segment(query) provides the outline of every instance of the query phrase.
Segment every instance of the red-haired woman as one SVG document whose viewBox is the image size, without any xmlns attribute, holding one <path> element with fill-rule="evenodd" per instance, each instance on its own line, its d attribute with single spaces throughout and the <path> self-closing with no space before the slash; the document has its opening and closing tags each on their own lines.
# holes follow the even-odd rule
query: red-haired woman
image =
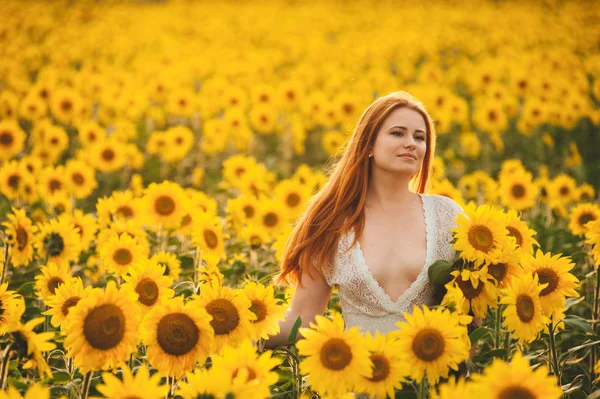
<svg viewBox="0 0 600 399">
<path fill-rule="evenodd" d="M 296 285 L 296 290 L 280 333 L 266 341 L 269 347 L 290 344 L 287 340 L 291 329 L 298 316 L 302 318 L 302 326 L 306 328 L 316 315 L 324 313 L 333 286 L 337 285 L 346 327 L 359 326 L 363 332 L 378 330 L 383 333 L 396 329 L 396 322 L 403 320 L 402 312 L 411 312 L 414 305 L 432 304 L 432 289 L 428 281 L 428 266 L 439 259 L 453 260 L 454 252 L 450 244 L 456 213 L 462 211 L 459 205 L 447 197 L 424 194 L 431 174 L 436 138 L 433 122 L 422 103 L 406 92 L 395 92 L 378 99 L 364 111 L 341 157 L 324 188 L 315 195 L 287 241 L 278 281 Z"/>
</svg>

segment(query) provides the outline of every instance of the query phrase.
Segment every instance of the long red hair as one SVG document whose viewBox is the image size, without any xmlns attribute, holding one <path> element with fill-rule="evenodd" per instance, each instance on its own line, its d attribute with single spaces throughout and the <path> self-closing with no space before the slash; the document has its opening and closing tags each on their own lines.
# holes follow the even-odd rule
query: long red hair
<svg viewBox="0 0 600 399">
<path fill-rule="evenodd" d="M 365 224 L 364 210 L 370 167 L 368 153 L 373 146 L 378 132 L 388 115 L 397 108 L 404 107 L 417 111 L 422 115 L 426 124 L 426 151 L 422 166 L 418 173 L 411 178 L 409 187 L 413 192 L 424 193 L 426 189 L 431 172 L 436 140 L 433 122 L 422 103 L 406 92 L 398 91 L 379 98 L 372 103 L 362 114 L 339 160 L 333 168 L 327 184 L 311 199 L 306 210 L 295 226 L 285 245 L 280 273 L 276 278 L 277 283 L 295 284 L 300 282 L 301 274 L 306 270 L 310 275 L 313 265 L 319 268 L 328 268 L 336 252 L 339 239 L 342 234 L 354 228 L 356 233 L 355 238 L 360 236 Z"/>
</svg>

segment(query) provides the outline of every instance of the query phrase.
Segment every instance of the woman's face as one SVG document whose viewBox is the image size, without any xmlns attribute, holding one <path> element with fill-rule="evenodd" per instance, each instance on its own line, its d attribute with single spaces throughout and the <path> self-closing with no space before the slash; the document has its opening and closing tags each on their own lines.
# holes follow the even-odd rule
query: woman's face
<svg viewBox="0 0 600 399">
<path fill-rule="evenodd" d="M 420 113 L 416 111 L 405 107 L 401 107 L 394 110 L 385 120 L 377 134 L 373 147 L 370 153 L 374 156 L 370 159 L 374 167 L 384 169 L 391 172 L 404 172 L 412 176 L 416 174 L 420 169 L 427 150 L 426 137 L 426 124 L 424 119 Z"/>
</svg>

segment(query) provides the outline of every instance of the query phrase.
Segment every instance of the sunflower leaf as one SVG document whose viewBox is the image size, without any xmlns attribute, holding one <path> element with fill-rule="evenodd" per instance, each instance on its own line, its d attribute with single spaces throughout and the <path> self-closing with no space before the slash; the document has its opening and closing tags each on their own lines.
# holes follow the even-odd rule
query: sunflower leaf
<svg viewBox="0 0 600 399">
<path fill-rule="evenodd" d="M 486 327 L 480 327 L 476 329 L 469 335 L 470 343 L 474 344 L 479 341 L 479 340 L 485 336 L 489 329 Z"/>
<path fill-rule="evenodd" d="M 288 338 L 288 342 L 296 342 L 298 331 L 302 323 L 301 317 L 299 315 L 292 328 Z"/>
<path fill-rule="evenodd" d="M 438 260 L 429 266 L 428 273 L 431 284 L 436 285 L 443 285 L 450 281 L 451 278 L 450 275 L 452 265 L 448 262 L 444 260 Z"/>
<path fill-rule="evenodd" d="M 584 319 L 578 316 L 574 315 L 567 315 L 563 320 L 565 326 L 569 329 L 581 331 L 587 333 L 593 334 L 594 332 L 590 324 Z"/>
</svg>

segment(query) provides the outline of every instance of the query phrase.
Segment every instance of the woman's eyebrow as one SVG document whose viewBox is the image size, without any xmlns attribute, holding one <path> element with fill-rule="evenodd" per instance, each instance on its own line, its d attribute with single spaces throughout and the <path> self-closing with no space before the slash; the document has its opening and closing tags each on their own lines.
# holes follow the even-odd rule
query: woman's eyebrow
<svg viewBox="0 0 600 399">
<path fill-rule="evenodd" d="M 408 130 L 407 127 L 403 126 L 396 125 L 398 126 L 394 126 L 390 127 L 390 130 L 394 128 L 399 128 L 403 129 Z M 415 132 L 419 132 L 426 133 L 426 132 L 420 129 L 416 129 L 418 130 L 415 130 Z"/>
</svg>

